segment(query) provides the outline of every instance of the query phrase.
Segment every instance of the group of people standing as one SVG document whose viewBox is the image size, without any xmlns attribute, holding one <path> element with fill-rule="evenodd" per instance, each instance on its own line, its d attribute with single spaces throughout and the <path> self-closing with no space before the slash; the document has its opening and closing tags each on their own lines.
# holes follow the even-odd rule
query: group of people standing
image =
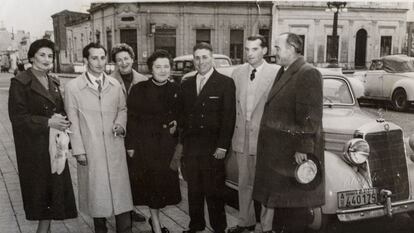
<svg viewBox="0 0 414 233">
<path fill-rule="evenodd" d="M 159 210 L 165 206 L 177 204 L 181 201 L 178 167 L 188 184 L 188 200 L 190 223 L 185 233 L 201 232 L 206 226 L 204 211 L 204 199 L 207 203 L 210 223 L 215 233 L 225 233 L 227 226 L 225 211 L 225 157 L 232 152 L 237 158 L 239 177 L 239 220 L 237 226 L 228 229 L 227 233 L 234 233 L 254 231 L 256 227 L 253 199 L 262 203 L 261 224 L 263 232 L 283 231 L 301 232 L 308 222 L 304 221 L 300 229 L 283 220 L 299 215 L 324 202 L 323 179 L 316 185 L 303 187 L 283 171 L 312 157 L 322 167 L 323 155 L 321 149 L 322 81 L 320 73 L 300 56 L 301 40 L 296 34 L 286 33 L 278 36 L 276 47 L 279 66 L 267 63 L 263 58 L 267 51 L 267 42 L 261 34 L 247 38 L 245 49 L 248 62 L 238 68 L 228 77 L 214 70 L 212 45 L 202 42 L 193 47 L 194 65 L 198 73 L 179 84 L 169 81 L 173 58 L 166 50 L 157 50 L 146 60 L 151 75 L 150 79 L 131 69 L 135 55 L 130 45 L 118 44 L 110 52 L 117 68 L 111 76 L 104 74 L 107 57 L 106 48 L 96 43 L 90 43 L 83 50 L 83 58 L 88 70 L 67 84 L 62 95 L 59 81 L 47 72 L 53 67 L 54 45 L 50 40 L 37 40 L 31 44 L 28 55 L 33 67 L 12 78 L 9 97 L 9 113 L 12 124 L 25 213 L 28 220 L 39 220 L 37 233 L 50 232 L 50 221 L 77 217 L 74 195 L 67 163 L 61 175 L 51 173 L 49 149 L 49 128 L 69 132 L 72 153 L 77 161 L 79 210 L 93 217 L 95 233 L 107 232 L 106 218 L 115 215 L 117 233 L 132 232 L 132 215 L 138 216 L 133 210 L 133 205 L 145 205 L 150 208 L 152 233 L 170 232 L 160 223 Z"/>
</svg>

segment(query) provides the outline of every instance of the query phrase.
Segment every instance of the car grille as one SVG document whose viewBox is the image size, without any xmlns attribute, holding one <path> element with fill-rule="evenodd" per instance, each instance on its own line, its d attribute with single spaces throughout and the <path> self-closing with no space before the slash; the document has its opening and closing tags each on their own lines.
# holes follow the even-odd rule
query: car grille
<svg viewBox="0 0 414 233">
<path fill-rule="evenodd" d="M 409 195 L 408 171 L 407 170 L 404 146 L 403 135 L 402 130 L 395 130 L 387 132 L 371 133 L 365 135 L 365 140 L 369 143 L 370 147 L 369 166 L 373 187 L 375 187 L 379 190 L 386 189 L 392 191 L 393 195 L 392 200 L 395 201 L 407 199 Z"/>
</svg>

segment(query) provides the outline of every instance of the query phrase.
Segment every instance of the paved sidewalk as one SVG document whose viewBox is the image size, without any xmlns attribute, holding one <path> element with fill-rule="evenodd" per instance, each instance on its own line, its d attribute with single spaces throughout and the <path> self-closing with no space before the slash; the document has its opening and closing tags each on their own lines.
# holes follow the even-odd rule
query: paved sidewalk
<svg viewBox="0 0 414 233">
<path fill-rule="evenodd" d="M 8 89 L 0 86 L 0 233 L 35 233 L 38 222 L 26 221 L 24 212 L 18 176 L 16 157 L 12 132 L 7 110 L 8 96 Z M 182 201 L 179 205 L 169 206 L 161 210 L 161 222 L 172 232 L 182 232 L 189 224 L 186 183 L 181 181 Z M 80 213 L 78 218 L 62 221 L 53 221 L 51 228 L 52 233 L 93 233 L 93 223 L 91 218 Z M 228 226 L 232 226 L 236 225 L 237 210 L 230 207 L 226 206 Z M 73 184 L 75 192 L 75 196 L 77 196 L 77 190 L 76 163 L 72 157 L 69 161 Z M 151 232 L 150 227 L 147 223 L 133 223 L 133 232 Z M 135 208 L 148 219 L 149 215 L 149 209 L 144 206 L 139 206 Z M 114 217 L 109 220 L 109 232 L 115 232 L 114 227 Z M 11 78 L 11 75 L 6 75 L 2 73 L 0 79 L 3 80 Z M 206 228 L 205 232 L 211 232 L 211 228 Z"/>
</svg>

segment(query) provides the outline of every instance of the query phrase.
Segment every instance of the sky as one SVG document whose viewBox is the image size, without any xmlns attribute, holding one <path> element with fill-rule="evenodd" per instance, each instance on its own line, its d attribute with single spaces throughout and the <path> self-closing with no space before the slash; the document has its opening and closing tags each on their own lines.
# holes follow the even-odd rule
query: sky
<svg viewBox="0 0 414 233">
<path fill-rule="evenodd" d="M 32 41 L 35 38 L 41 38 L 46 30 L 53 30 L 53 25 L 51 15 L 52 15 L 66 9 L 67 10 L 82 12 L 86 13 L 89 8 L 91 0 L 0 0 L 0 25 L 2 20 L 4 26 L 9 32 L 13 31 L 22 30 L 26 32 L 30 32 Z"/>
</svg>

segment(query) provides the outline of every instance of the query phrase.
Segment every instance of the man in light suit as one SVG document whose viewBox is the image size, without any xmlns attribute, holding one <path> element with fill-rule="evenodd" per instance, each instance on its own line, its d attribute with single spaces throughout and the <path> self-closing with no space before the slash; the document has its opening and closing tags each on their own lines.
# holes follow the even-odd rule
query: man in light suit
<svg viewBox="0 0 414 233">
<path fill-rule="evenodd" d="M 230 146 L 234 129 L 235 117 L 235 88 L 234 81 L 230 78 L 217 72 L 213 67 L 212 46 L 206 43 L 200 43 L 193 47 L 194 63 L 197 71 L 196 75 L 189 78 L 181 84 L 181 116 L 179 122 L 179 126 L 182 130 L 181 140 L 183 144 L 182 151 L 182 170 L 185 178 L 188 183 L 188 199 L 190 220 L 189 229 L 185 233 L 193 233 L 204 230 L 206 223 L 204 217 L 204 199 L 206 199 L 210 222 L 215 233 L 224 233 L 227 225 L 224 206 L 225 174 L 224 158 Z"/>
<path fill-rule="evenodd" d="M 239 217 L 237 226 L 229 229 L 227 233 L 254 232 L 256 223 L 254 203 L 252 197 L 254 179 L 256 167 L 257 139 L 264 107 L 269 92 L 280 66 L 269 64 L 262 58 L 267 52 L 267 43 L 265 39 L 262 35 L 249 36 L 246 42 L 245 50 L 247 58 L 247 63 L 234 70 L 232 77 L 235 82 L 236 88 L 236 124 L 232 142 L 232 148 L 237 158 L 238 170 L 239 178 L 238 176 Z M 271 232 L 272 228 L 273 214 L 273 209 L 262 206 L 261 217 L 262 232 Z"/>
</svg>

